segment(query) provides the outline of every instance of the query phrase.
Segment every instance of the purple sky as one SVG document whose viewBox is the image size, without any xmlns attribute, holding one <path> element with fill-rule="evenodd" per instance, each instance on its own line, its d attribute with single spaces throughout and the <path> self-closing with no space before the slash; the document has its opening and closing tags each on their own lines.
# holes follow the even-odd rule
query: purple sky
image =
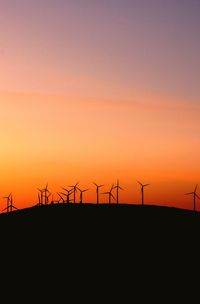
<svg viewBox="0 0 200 304">
<path fill-rule="evenodd" d="M 195 0 L 74 0 L 9 0 L 0 2 L 0 32 L 1 36 L 0 55 L 0 62 L 2 67 L 0 89 L 17 90 L 26 90 L 62 93 L 79 89 L 84 94 L 89 94 L 91 79 L 95 80 L 96 86 L 93 93 L 112 95 L 116 92 L 130 91 L 134 88 L 141 90 L 150 90 L 196 100 L 200 97 L 199 83 L 200 75 L 200 62 L 199 58 L 200 50 L 200 1 Z M 51 73 L 55 75 L 55 83 L 50 85 L 45 75 Z M 71 84 L 61 81 L 67 75 L 71 78 Z M 4 68 L 9 70 L 9 75 L 3 74 Z M 26 77 L 27 83 L 23 82 Z"/>
</svg>

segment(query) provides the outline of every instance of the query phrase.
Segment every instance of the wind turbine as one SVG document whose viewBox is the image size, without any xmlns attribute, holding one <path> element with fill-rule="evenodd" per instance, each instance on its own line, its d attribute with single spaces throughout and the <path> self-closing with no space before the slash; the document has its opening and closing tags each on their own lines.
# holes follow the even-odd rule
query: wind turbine
<svg viewBox="0 0 200 304">
<path fill-rule="evenodd" d="M 37 206 L 41 206 L 42 205 L 41 200 L 41 196 L 39 192 L 38 193 L 38 202 Z"/>
<path fill-rule="evenodd" d="M 12 212 L 13 210 L 13 208 L 17 210 L 19 208 L 16 208 L 13 204 L 13 200 L 12 193 L 10 193 L 8 197 L 2 197 L 7 200 L 7 207 L 2 210 L 3 211 L 7 210 L 7 212 Z"/>
<path fill-rule="evenodd" d="M 46 197 L 46 205 L 50 204 L 49 203 L 49 197 L 53 194 L 49 192 L 48 196 L 47 194 Z"/>
<path fill-rule="evenodd" d="M 94 181 L 93 183 L 96 187 L 97 200 L 97 204 L 99 204 L 99 189 L 105 185 L 97 185 Z"/>
<path fill-rule="evenodd" d="M 68 187 L 71 187 L 73 189 L 74 195 L 74 205 L 76 202 L 76 197 L 77 187 L 79 183 L 78 181 L 75 185 L 71 186 Z"/>
<path fill-rule="evenodd" d="M 44 192 L 45 204 L 46 206 L 48 204 L 50 193 L 48 189 L 48 183 L 47 183 L 45 188 L 41 190 Z M 48 192 L 49 195 L 47 195 Z"/>
<path fill-rule="evenodd" d="M 38 193 L 38 206 L 44 205 L 43 204 L 43 196 L 44 198 L 43 191 L 44 193 L 43 189 L 41 189 L 37 188 L 37 190 L 41 193 Z"/>
<path fill-rule="evenodd" d="M 5 197 L 2 198 L 7 200 L 7 207 L 2 210 L 3 211 L 7 210 L 8 213 L 10 210 L 10 200 L 12 193 L 10 193 L 9 196 Z"/>
<path fill-rule="evenodd" d="M 142 207 L 144 204 L 144 189 L 145 187 L 151 185 L 149 184 L 142 184 L 141 182 L 137 181 L 139 185 L 140 183 L 141 187 L 142 199 Z"/>
<path fill-rule="evenodd" d="M 71 202 L 70 197 L 70 193 L 71 195 L 70 191 L 67 193 L 60 192 L 60 194 L 66 197 L 66 201 L 65 202 L 69 204 Z"/>
<path fill-rule="evenodd" d="M 40 189 L 38 188 L 39 193 L 40 191 L 40 196 L 41 196 L 39 200 L 40 204 L 41 205 L 45 204 L 46 205 L 47 205 L 49 201 L 49 197 L 51 194 L 49 190 L 48 189 L 48 183 L 47 183 L 45 188 L 44 189 Z M 47 194 L 48 192 L 48 196 Z M 44 199 L 44 203 L 43 202 Z"/>
<path fill-rule="evenodd" d="M 194 211 L 196 211 L 196 199 L 197 197 L 200 201 L 200 197 L 199 197 L 196 192 L 198 185 L 198 183 L 195 187 L 194 191 L 189 193 L 185 193 L 185 195 L 193 195 L 194 201 Z"/>
<path fill-rule="evenodd" d="M 65 188 L 62 187 L 63 190 L 67 192 L 67 194 L 63 193 L 62 194 L 66 196 L 67 200 L 66 202 L 69 203 L 71 202 L 70 197 L 71 193 L 72 195 L 73 189 L 69 190 Z"/>
<path fill-rule="evenodd" d="M 17 208 L 13 205 L 13 198 L 11 193 L 10 204 L 10 211 L 12 212 L 14 207 L 15 210 L 19 209 Z"/>
<path fill-rule="evenodd" d="M 84 203 L 83 202 L 83 193 L 89 190 L 90 189 L 86 189 L 82 190 L 81 189 L 77 187 L 77 188 L 80 192 L 80 204 Z"/>
<path fill-rule="evenodd" d="M 119 203 L 119 190 L 123 190 L 124 192 L 124 189 L 120 187 L 119 182 L 119 180 L 117 180 L 117 185 L 112 189 L 116 189 L 116 197 L 117 195 L 116 201 L 118 205 Z"/>
<path fill-rule="evenodd" d="M 109 204 L 111 204 L 111 199 L 113 198 L 115 201 L 115 198 L 112 193 L 112 191 L 114 188 L 114 184 L 113 184 L 110 190 L 110 191 L 102 193 L 103 194 L 107 194 L 109 198 Z"/>
</svg>

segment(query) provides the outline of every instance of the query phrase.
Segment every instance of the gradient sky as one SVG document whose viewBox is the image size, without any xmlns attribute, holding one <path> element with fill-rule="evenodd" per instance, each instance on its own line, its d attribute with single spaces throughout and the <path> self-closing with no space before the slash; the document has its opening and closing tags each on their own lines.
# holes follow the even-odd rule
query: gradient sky
<svg viewBox="0 0 200 304">
<path fill-rule="evenodd" d="M 192 209 L 192 197 L 183 196 L 185 192 L 190 192 L 200 180 L 200 143 L 199 139 L 200 129 L 200 17 L 200 0 L 81 0 L 0 0 L 0 139 L 1 143 L 0 162 L 0 196 L 8 195 L 12 191 L 17 207 L 33 206 L 37 198 L 37 187 L 43 187 L 48 180 L 51 192 L 59 191 L 61 186 L 67 186 L 79 180 L 81 188 L 89 187 L 90 191 L 84 195 L 85 200 L 91 202 L 95 201 L 95 189 L 90 182 L 105 183 L 106 192 L 118 177 L 126 191 L 121 194 L 121 201 L 129 203 L 140 203 L 140 190 L 136 180 L 151 184 L 146 191 L 146 203 L 168 205 Z M 5 208 L 5 201 L 1 198 L 0 205 Z M 102 196 L 100 201 L 105 202 L 106 198 Z"/>
</svg>

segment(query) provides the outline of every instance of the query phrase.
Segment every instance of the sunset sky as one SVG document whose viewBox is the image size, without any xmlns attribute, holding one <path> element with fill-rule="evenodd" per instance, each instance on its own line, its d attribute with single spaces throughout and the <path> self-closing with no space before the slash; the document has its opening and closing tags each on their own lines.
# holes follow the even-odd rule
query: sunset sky
<svg viewBox="0 0 200 304">
<path fill-rule="evenodd" d="M 50 190 L 55 196 L 61 186 L 66 187 L 79 181 L 81 188 L 91 188 L 84 196 L 85 202 L 95 202 L 95 188 L 92 181 L 105 184 L 101 191 L 107 191 L 118 178 L 125 191 L 120 193 L 120 202 L 137 204 L 141 201 L 139 185 L 136 180 L 151 184 L 145 191 L 145 203 L 150 204 L 158 204 L 193 209 L 193 198 L 183 193 L 193 191 L 196 184 L 200 182 L 200 0 L 27 0 L 0 0 L 0 152 L 0 197 L 5 196 L 12 192 L 16 207 L 20 208 L 32 206 L 37 202 L 37 188 L 45 186 L 48 181 Z M 0 198 L 0 212 L 6 205 L 5 199 Z M 101 195 L 101 202 L 106 202 L 108 197 Z M 200 211 L 200 200 L 197 207 Z"/>
</svg>

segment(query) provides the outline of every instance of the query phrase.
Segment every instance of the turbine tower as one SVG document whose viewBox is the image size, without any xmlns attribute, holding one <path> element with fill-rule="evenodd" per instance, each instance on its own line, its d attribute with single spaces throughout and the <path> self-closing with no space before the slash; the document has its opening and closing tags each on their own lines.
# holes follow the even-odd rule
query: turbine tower
<svg viewBox="0 0 200 304">
<path fill-rule="evenodd" d="M 41 200 L 41 196 L 39 192 L 38 193 L 38 202 L 37 206 L 41 206 L 42 205 Z"/>
<path fill-rule="evenodd" d="M 196 211 L 196 199 L 197 197 L 200 201 L 200 197 L 199 197 L 196 192 L 198 185 L 198 183 L 195 187 L 194 191 L 189 193 L 185 193 L 185 195 L 193 195 L 194 203 L 194 211 Z"/>
<path fill-rule="evenodd" d="M 124 192 L 124 189 L 120 187 L 119 182 L 119 180 L 117 180 L 117 185 L 113 188 L 116 189 L 116 203 L 119 204 L 119 190 L 123 190 Z"/>
<path fill-rule="evenodd" d="M 77 188 L 80 192 L 80 204 L 84 203 L 83 202 L 83 193 L 89 190 L 90 189 L 86 189 L 82 190 L 81 189 L 77 187 Z"/>
<path fill-rule="evenodd" d="M 140 186 L 141 186 L 142 200 L 142 207 L 144 204 L 144 189 L 145 187 L 151 185 L 149 184 L 142 184 L 141 182 L 137 181 Z"/>
<path fill-rule="evenodd" d="M 93 183 L 96 187 L 96 188 L 97 202 L 96 200 L 97 204 L 99 204 L 99 189 L 105 185 L 99 185 L 94 182 Z"/>
<path fill-rule="evenodd" d="M 18 208 L 16 208 L 13 204 L 13 197 L 11 193 L 10 204 L 10 211 L 12 212 L 14 207 L 15 210 L 18 210 Z"/>
<path fill-rule="evenodd" d="M 113 198 L 115 201 L 115 198 L 112 193 L 112 191 L 114 188 L 114 184 L 113 184 L 110 190 L 110 191 L 102 193 L 103 194 L 107 194 L 108 196 L 108 201 L 110 205 L 111 203 L 111 199 Z"/>
<path fill-rule="evenodd" d="M 72 188 L 74 195 L 74 205 L 76 202 L 76 197 L 77 187 L 79 183 L 78 181 L 75 185 L 70 186 L 68 186 Z"/>
<path fill-rule="evenodd" d="M 48 183 L 47 183 L 45 188 L 43 189 L 45 202 L 45 205 L 48 205 L 49 200 L 49 196 L 51 195 L 48 189 Z"/>
<path fill-rule="evenodd" d="M 37 190 L 39 191 L 38 196 L 38 204 L 36 205 L 40 206 L 43 205 L 43 199 L 44 195 L 43 194 L 43 190 L 38 188 Z"/>
</svg>

